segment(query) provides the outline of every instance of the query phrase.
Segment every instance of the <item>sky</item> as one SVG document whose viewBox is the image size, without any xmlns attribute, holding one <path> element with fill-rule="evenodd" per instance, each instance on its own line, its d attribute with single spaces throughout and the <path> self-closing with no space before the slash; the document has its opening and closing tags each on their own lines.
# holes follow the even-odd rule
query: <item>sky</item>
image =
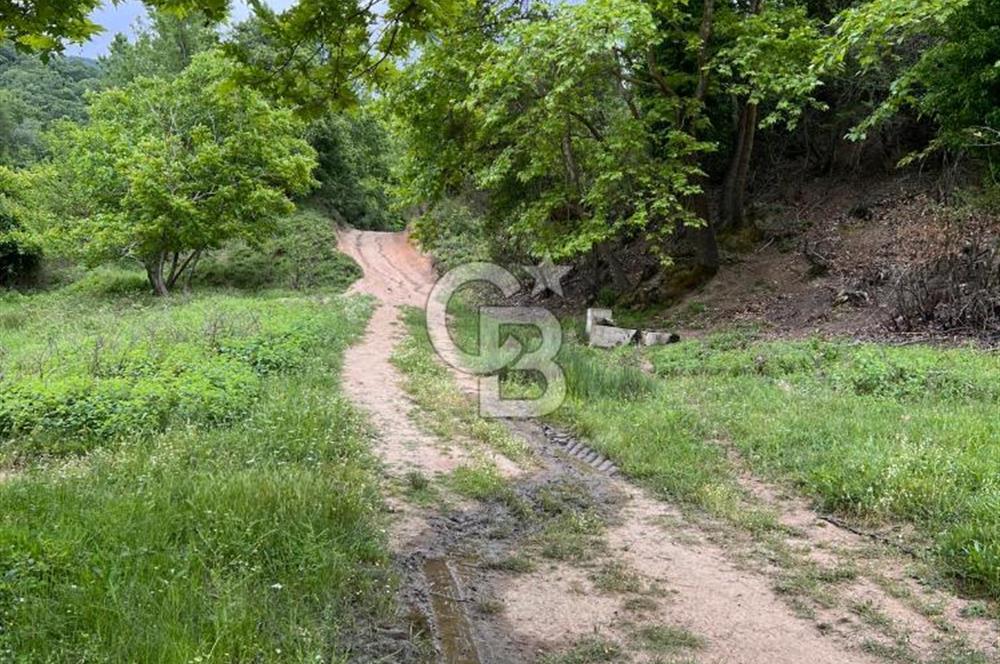
<svg viewBox="0 0 1000 664">
<path fill-rule="evenodd" d="M 135 26 L 137 21 L 146 15 L 145 6 L 138 0 L 125 0 L 116 5 L 106 0 L 102 6 L 91 14 L 91 20 L 104 27 L 104 31 L 83 45 L 71 45 L 66 48 L 66 54 L 95 58 L 106 54 L 113 37 L 118 33 L 124 33 L 131 36 L 135 34 Z M 246 4 L 243 0 L 234 0 L 231 14 L 232 20 L 237 21 L 244 19 L 250 14 Z M 276 10 L 284 9 L 294 4 L 295 0 L 267 0 L 267 4 Z"/>
</svg>

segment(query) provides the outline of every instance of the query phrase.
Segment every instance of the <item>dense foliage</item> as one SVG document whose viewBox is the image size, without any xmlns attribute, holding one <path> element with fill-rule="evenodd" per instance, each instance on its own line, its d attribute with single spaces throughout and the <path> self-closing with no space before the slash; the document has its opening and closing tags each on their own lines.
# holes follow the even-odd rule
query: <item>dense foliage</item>
<svg viewBox="0 0 1000 664">
<path fill-rule="evenodd" d="M 731 189 L 743 191 L 759 105 L 763 124 L 794 123 L 820 79 L 808 66 L 819 39 L 818 29 L 801 8 L 770 9 L 763 13 L 705 3 L 592 2 L 538 8 L 526 14 L 501 7 L 484 19 L 479 11 L 463 16 L 464 28 L 427 47 L 392 88 L 392 105 L 410 153 L 405 161 L 414 199 L 434 201 L 479 190 L 488 200 L 487 215 L 502 227 L 502 236 L 532 255 L 566 258 L 595 251 L 604 256 L 619 242 L 643 236 L 654 250 L 663 246 L 663 239 L 690 225 L 704 265 L 713 270 L 719 260 L 706 190 L 711 154 L 731 142 Z M 755 109 L 732 140 L 713 126 L 714 116 L 735 101 L 734 112 Z"/>
<path fill-rule="evenodd" d="M 100 84 L 101 72 L 96 63 L 78 58 L 66 57 L 53 57 L 44 63 L 38 56 L 21 54 L 8 44 L 0 43 L 0 165 L 24 166 L 35 162 L 44 155 L 43 133 L 57 120 L 64 119 L 80 122 L 86 120 L 85 92 L 97 88 Z"/>
<path fill-rule="evenodd" d="M 39 250 L 30 237 L 26 236 L 22 219 L 26 216 L 24 194 L 25 182 L 12 171 L 0 165 L 0 287 L 16 284 L 28 276 L 36 268 L 39 261 Z"/>
<path fill-rule="evenodd" d="M 394 178 L 392 165 L 396 152 L 394 142 L 384 126 L 373 114 L 363 108 L 351 113 L 328 113 L 311 123 L 306 136 L 317 153 L 319 161 L 313 175 L 319 183 L 311 196 L 312 201 L 349 225 L 360 228 L 383 230 L 400 227 L 401 218 L 390 199 Z"/>
<path fill-rule="evenodd" d="M 335 248 L 334 223 L 328 216 L 315 209 L 305 209 L 279 220 L 275 234 L 258 245 L 250 245 L 241 241 L 231 243 L 221 250 L 211 254 L 202 261 L 194 278 L 196 284 L 240 289 L 249 291 L 279 288 L 298 290 L 317 289 L 344 289 L 362 275 L 358 266 Z"/>
<path fill-rule="evenodd" d="M 78 255 L 91 262 L 128 258 L 138 260 L 145 268 L 154 291 L 165 295 L 202 253 L 236 237 L 256 243 L 270 235 L 278 218 L 294 209 L 289 195 L 305 193 L 311 185 L 315 154 L 302 137 L 303 128 L 288 111 L 273 108 L 259 93 L 229 84 L 230 64 L 216 53 L 198 56 L 186 71 L 174 80 L 142 78 L 122 89 L 112 89 L 92 98 L 88 125 L 63 124 L 50 137 L 56 157 L 50 184 L 54 189 L 53 216 L 41 215 L 38 227 L 54 250 Z"/>
<path fill-rule="evenodd" d="M 837 63 L 853 55 L 864 70 L 883 66 L 886 61 L 895 62 L 897 74 L 875 111 L 856 128 L 855 135 L 862 137 L 867 130 L 909 108 L 933 121 L 938 133 L 927 149 L 949 148 L 987 157 L 995 173 L 994 161 L 1000 152 L 1000 59 L 1000 5 L 994 0 L 937 0 L 920 3 L 902 3 L 891 0 L 873 0 L 868 3 L 845 12 L 835 21 L 836 32 L 828 53 Z"/>
<path fill-rule="evenodd" d="M 339 392 L 341 351 L 361 334 L 370 302 L 336 295 L 359 275 L 359 267 L 336 250 L 335 224 L 389 231 L 412 221 L 413 236 L 447 268 L 479 259 L 575 261 L 584 296 L 611 303 L 624 294 L 664 293 L 671 269 L 686 289 L 713 275 L 731 257 L 724 248 L 759 240 L 761 180 L 863 171 L 830 155 L 880 141 L 888 164 L 955 165 L 1000 190 L 1000 0 L 296 0 L 280 11 L 251 0 L 252 19 L 228 26 L 228 0 L 146 0 L 150 22 L 132 39 L 119 35 L 99 62 L 60 55 L 66 44 L 93 37 L 95 0 L 0 0 L 0 329 L 0 661 L 382 661 L 413 645 L 389 628 L 394 592 L 367 426 Z M 788 533 L 753 509 L 738 472 L 792 485 L 825 511 L 874 525 L 900 524 L 927 561 L 997 598 L 1000 594 L 1000 462 L 997 451 L 1000 366 L 994 353 L 818 340 L 774 341 L 740 330 L 661 348 L 605 352 L 568 342 L 559 353 L 569 397 L 558 415 L 626 473 L 661 496 L 786 540 Z M 984 309 L 995 328 L 1000 249 L 984 225 L 967 227 L 961 245 L 909 275 L 921 285 L 912 316 L 963 328 Z M 420 315 L 410 315 L 417 336 L 398 347 L 394 360 L 434 432 L 471 437 L 516 460 L 529 454 L 504 428 L 473 415 L 426 344 Z M 483 486 L 462 470 L 454 475 L 460 494 L 480 498 L 507 488 L 498 472 Z M 471 341 L 480 323 L 460 307 L 453 312 L 459 339 Z M 67 274 L 57 289 L 27 281 L 49 268 Z M 512 395 L 538 386 L 511 371 L 503 380 Z M 768 273 L 753 288 L 782 289 Z"/>
</svg>

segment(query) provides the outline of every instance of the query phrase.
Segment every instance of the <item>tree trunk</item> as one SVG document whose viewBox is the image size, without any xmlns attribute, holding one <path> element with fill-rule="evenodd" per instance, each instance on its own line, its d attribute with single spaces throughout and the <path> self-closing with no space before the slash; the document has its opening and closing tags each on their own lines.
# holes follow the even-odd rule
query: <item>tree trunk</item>
<svg viewBox="0 0 1000 664">
<path fill-rule="evenodd" d="M 723 186 L 720 220 L 720 228 L 739 227 L 744 223 L 745 194 L 756 129 L 758 112 L 756 103 L 748 103 L 744 104 L 739 116 L 737 138 L 733 153 Z"/>
<path fill-rule="evenodd" d="M 723 228 L 741 226 L 744 222 L 745 195 L 757 124 L 758 112 L 757 104 L 747 101 L 742 105 L 738 122 L 736 144 L 723 186 L 719 225 Z M 752 0 L 750 10 L 751 15 L 759 15 L 762 9 L 763 0 Z"/>
<path fill-rule="evenodd" d="M 168 287 L 163 275 L 163 270 L 166 257 L 164 253 L 160 253 L 145 263 L 148 280 L 154 292 L 157 296 L 165 296 L 169 295 Z"/>
<path fill-rule="evenodd" d="M 706 275 L 714 275 L 720 267 L 720 257 L 716 231 L 711 219 L 708 195 L 705 189 L 705 183 L 701 182 L 702 191 L 691 197 L 690 206 L 693 213 L 704 222 L 702 226 L 691 229 L 697 256 L 697 265 Z"/>
<path fill-rule="evenodd" d="M 194 253 L 187 270 L 184 283 L 184 292 L 188 294 L 191 290 L 191 283 L 201 255 L 201 250 L 194 251 Z"/>
</svg>

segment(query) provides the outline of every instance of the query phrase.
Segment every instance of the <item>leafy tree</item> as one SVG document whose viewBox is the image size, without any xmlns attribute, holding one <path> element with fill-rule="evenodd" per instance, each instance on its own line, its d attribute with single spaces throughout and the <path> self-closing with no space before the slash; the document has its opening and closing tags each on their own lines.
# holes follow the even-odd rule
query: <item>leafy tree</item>
<svg viewBox="0 0 1000 664">
<path fill-rule="evenodd" d="M 116 35 L 109 49 L 109 54 L 101 59 L 106 82 L 112 85 L 124 85 L 141 76 L 173 77 L 179 74 L 188 66 L 195 55 L 215 47 L 219 40 L 214 23 L 200 12 L 191 12 L 181 16 L 170 12 L 155 9 L 150 12 L 151 24 L 142 29 L 133 42 L 121 34 Z"/>
<path fill-rule="evenodd" d="M 581 5 L 556 7 L 546 20 L 511 21 L 498 37 L 477 48 L 457 29 L 458 41 L 429 46 L 403 78 L 391 104 L 398 109 L 412 155 L 408 164 L 431 164 L 417 191 L 440 195 L 464 181 L 487 193 L 490 215 L 521 248 L 534 255 L 565 259 L 595 250 L 604 255 L 617 279 L 624 279 L 611 254 L 609 243 L 628 236 L 670 234 L 678 223 L 700 223 L 685 200 L 697 192 L 698 153 L 708 148 L 661 106 L 644 105 L 635 88 L 641 66 L 629 54 L 644 54 L 657 33 L 654 18 L 644 3 L 596 0 Z"/>
<path fill-rule="evenodd" d="M 65 40 L 82 44 L 101 31 L 102 27 L 90 20 L 89 15 L 102 4 L 102 0 L 32 0 L 28 2 L 21 0 L 0 0 L 0 28 L 3 39 L 10 40 L 21 50 L 46 53 L 62 51 Z M 195 11 L 200 11 L 213 20 L 221 20 L 228 12 L 230 0 L 144 0 L 149 7 L 169 10 L 182 15 Z"/>
<path fill-rule="evenodd" d="M 276 219 L 294 208 L 288 196 L 303 193 L 314 183 L 310 174 L 315 164 L 315 152 L 301 136 L 304 127 L 289 111 L 273 108 L 258 92 L 231 84 L 232 65 L 216 52 L 197 55 L 184 73 L 172 80 L 141 78 L 124 88 L 105 91 L 91 98 L 88 125 L 63 124 L 50 134 L 55 159 L 50 179 L 52 212 L 33 225 L 50 246 L 92 262 L 129 257 L 142 263 L 155 292 L 163 296 L 194 266 L 202 253 L 236 237 L 256 243 L 274 231 Z"/>
<path fill-rule="evenodd" d="M 820 39 L 817 25 L 798 7 L 717 5 L 711 0 L 692 3 L 590 0 L 576 5 L 537 6 L 530 12 L 472 11 L 439 41 L 425 46 L 390 89 L 386 106 L 396 109 L 396 126 L 408 150 L 402 161 L 413 199 L 437 200 L 468 189 L 482 192 L 492 221 L 529 253 L 565 258 L 597 250 L 623 289 L 629 287 L 615 264 L 613 246 L 621 240 L 645 236 L 656 251 L 667 236 L 690 235 L 699 265 L 712 272 L 719 263 L 709 195 L 710 156 L 721 146 L 732 145 L 726 199 L 740 214 L 755 131 L 759 124 L 793 123 L 820 80 L 810 65 Z M 730 136 L 714 122 L 732 114 L 741 116 Z"/>
<path fill-rule="evenodd" d="M 312 201 L 339 219 L 357 227 L 383 229 L 399 226 L 401 219 L 391 208 L 388 190 L 393 181 L 391 163 L 396 154 L 395 145 L 383 123 L 372 112 L 372 104 L 367 102 L 355 104 L 356 100 L 344 100 L 346 105 L 357 106 L 347 109 L 331 103 L 325 92 L 318 89 L 307 107 L 298 109 L 311 118 L 307 134 L 308 139 L 317 152 L 318 164 L 315 176 L 320 183 L 312 196 Z M 228 45 L 256 63 L 267 63 L 266 70 L 280 70 L 284 55 L 282 42 L 266 29 L 263 19 L 254 17 L 237 25 Z M 264 89 L 272 95 L 277 104 L 288 100 L 273 86 L 264 85 Z"/>
<path fill-rule="evenodd" d="M 40 254 L 39 248 L 25 235 L 22 221 L 26 214 L 25 187 L 25 178 L 7 168 L 0 166 L 0 286 L 9 286 L 21 280 L 37 267 Z"/>
<path fill-rule="evenodd" d="M 747 11 L 741 12 L 738 6 L 721 19 L 720 31 L 722 46 L 713 57 L 713 66 L 720 78 L 721 93 L 730 96 L 736 104 L 736 123 L 729 163 L 723 183 L 718 227 L 737 226 L 743 224 L 747 181 L 757 128 L 783 123 L 790 129 L 795 125 L 803 109 L 809 106 L 824 107 L 813 99 L 813 92 L 821 84 L 819 67 L 813 66 L 815 54 L 822 44 L 818 22 L 810 18 L 804 6 L 769 3 L 765 5 L 763 0 L 753 0 Z"/>
<path fill-rule="evenodd" d="M 939 131 L 924 153 L 943 148 L 983 153 L 993 162 L 1000 149 L 1000 35 L 1000 2 L 996 0 L 922 0 L 918 3 L 899 0 L 872 0 L 842 12 L 834 20 L 835 34 L 826 53 L 827 65 L 844 68 L 853 60 L 864 73 L 892 65 L 896 74 L 881 103 L 851 134 L 852 138 L 863 139 L 870 130 L 901 112 L 910 110 L 933 121 Z"/>
<path fill-rule="evenodd" d="M 559 8 L 550 20 L 519 23 L 488 54 L 489 65 L 479 70 L 468 105 L 480 116 L 478 141 L 492 148 L 477 172 L 477 183 L 490 191 L 494 211 L 511 218 L 510 233 L 534 254 L 565 258 L 599 248 L 611 239 L 631 234 L 673 231 L 666 220 L 692 222 L 684 198 L 696 192 L 697 153 L 705 148 L 684 127 L 639 107 L 630 79 L 635 77 L 635 69 L 619 55 L 624 51 L 644 49 L 656 35 L 653 17 L 642 3 L 596 0 L 584 4 Z M 477 145 L 469 157 L 482 152 Z"/>
<path fill-rule="evenodd" d="M 10 40 L 23 50 L 47 51 L 60 49 L 64 38 L 81 44 L 100 31 L 100 27 L 88 19 L 89 14 L 100 5 L 101 0 L 39 0 L 35 2 L 22 2 L 18 0 L 0 0 L 0 26 L 3 30 L 3 38 Z"/>
<path fill-rule="evenodd" d="M 392 183 L 391 160 L 396 150 L 385 128 L 374 116 L 362 107 L 358 112 L 331 112 L 310 124 L 307 135 L 318 156 L 318 166 L 314 174 L 319 183 L 312 197 L 314 201 L 353 226 L 372 229 L 387 229 L 400 226 L 400 218 L 392 210 L 388 190 Z"/>
<path fill-rule="evenodd" d="M 435 28 L 445 27 L 462 4 L 459 0 L 389 0 L 385 2 L 370 0 L 344 0 L 340 2 L 325 0 L 300 0 L 289 9 L 279 13 L 260 0 L 250 0 L 256 19 L 249 33 L 226 43 L 227 52 L 243 64 L 243 79 L 277 98 L 288 101 L 304 112 L 322 116 L 331 105 L 342 108 L 356 104 L 361 86 L 384 80 L 392 73 L 391 58 L 408 56 L 412 46 L 426 38 Z"/>
</svg>

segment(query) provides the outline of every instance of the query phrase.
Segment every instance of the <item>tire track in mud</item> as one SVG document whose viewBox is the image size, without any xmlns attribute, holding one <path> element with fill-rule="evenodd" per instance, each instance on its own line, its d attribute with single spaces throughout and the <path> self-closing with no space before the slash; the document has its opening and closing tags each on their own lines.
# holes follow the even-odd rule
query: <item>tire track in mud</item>
<svg viewBox="0 0 1000 664">
<path fill-rule="evenodd" d="M 644 627 L 665 627 L 692 632 L 702 643 L 695 651 L 675 653 L 696 661 L 755 664 L 848 664 L 886 661 L 862 650 L 868 629 L 856 621 L 838 620 L 837 629 L 824 631 L 816 621 L 799 615 L 775 591 L 774 570 L 748 569 L 744 559 L 710 537 L 676 508 L 622 479 L 611 461 L 567 432 L 529 421 L 510 421 L 509 428 L 535 451 L 535 464 L 526 470 L 486 450 L 471 450 L 423 432 L 407 414 L 412 408 L 389 357 L 404 333 L 399 314 L 402 306 L 423 306 L 435 278 L 430 262 L 411 247 L 405 233 L 383 233 L 348 230 L 339 232 L 340 247 L 360 264 L 365 274 L 352 290 L 374 296 L 379 302 L 364 339 L 345 355 L 344 386 L 349 398 L 368 412 L 377 431 L 376 447 L 390 481 L 402 482 L 410 470 L 438 478 L 485 456 L 498 465 L 511 489 L 500 498 L 479 503 L 463 501 L 446 508 L 424 507 L 389 497 L 393 520 L 390 540 L 404 581 L 401 599 L 433 633 L 438 661 L 450 664 L 480 664 L 530 662 L 598 634 L 621 654 L 609 661 L 654 661 L 656 655 L 636 638 Z M 583 535 L 567 531 L 585 544 L 562 556 L 551 534 L 556 526 L 583 520 L 595 531 Z M 608 584 L 608 574 L 619 574 L 620 589 Z M 356 661 L 387 661 L 373 653 Z M 527 556 L 535 564 L 513 565 Z M 394 655 L 390 661 L 419 661 Z"/>
</svg>

